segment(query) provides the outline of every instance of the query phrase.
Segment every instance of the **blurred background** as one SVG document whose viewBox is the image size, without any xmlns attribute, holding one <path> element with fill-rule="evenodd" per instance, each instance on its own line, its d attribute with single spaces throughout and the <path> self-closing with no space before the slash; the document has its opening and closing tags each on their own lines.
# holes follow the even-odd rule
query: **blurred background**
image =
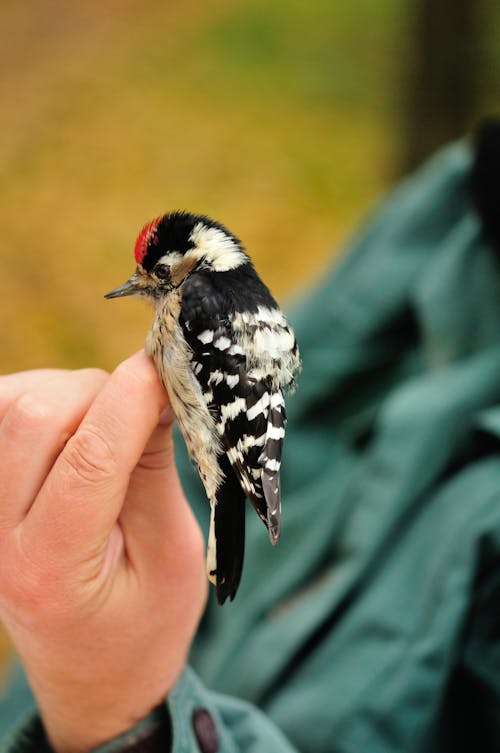
<svg viewBox="0 0 500 753">
<path fill-rule="evenodd" d="M 133 269 L 133 243 L 143 223 L 170 208 L 185 208 L 213 215 L 241 237 L 274 293 L 283 300 L 314 280 L 356 222 L 397 178 L 422 161 L 435 147 L 468 131 L 482 115 L 497 111 L 500 88 L 500 4 L 492 0 L 309 0 L 185 0 L 181 3 L 153 0 L 75 0 L 68 2 L 2 0 L 0 7 L 0 79 L 2 102 L 0 237 L 0 350 L 2 371 L 42 366 L 98 366 L 109 368 L 141 346 L 152 315 L 141 301 L 106 302 L 102 294 L 126 279 Z"/>
</svg>

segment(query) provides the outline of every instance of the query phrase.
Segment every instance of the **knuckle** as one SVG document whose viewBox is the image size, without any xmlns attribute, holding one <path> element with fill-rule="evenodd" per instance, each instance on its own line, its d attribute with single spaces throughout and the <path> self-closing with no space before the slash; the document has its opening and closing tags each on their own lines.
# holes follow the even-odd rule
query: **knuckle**
<svg viewBox="0 0 500 753">
<path fill-rule="evenodd" d="M 46 585 L 47 581 L 43 582 L 40 576 L 45 573 L 32 571 L 25 572 L 22 578 L 16 577 L 12 574 L 7 573 L 4 577 L 3 583 L 2 594 L 5 600 L 11 604 L 15 604 L 17 614 L 23 614 L 25 617 L 29 615 L 38 614 L 47 604 L 49 600 L 48 589 Z"/>
<path fill-rule="evenodd" d="M 18 545 L 9 547 L 8 556 L 2 557 L 0 561 L 0 599 L 2 603 L 3 611 L 13 613 L 17 620 L 21 619 L 25 620 L 31 616 L 39 616 L 51 601 L 53 590 L 56 586 L 57 580 L 54 573 L 38 558 L 33 554 L 26 556 L 21 547 Z"/>
<path fill-rule="evenodd" d="M 103 369 L 95 367 L 90 368 L 79 369 L 79 374 L 83 377 L 95 382 L 97 384 L 101 384 L 107 380 L 109 376 L 108 372 Z"/>
<path fill-rule="evenodd" d="M 158 427 L 150 441 L 144 450 L 142 455 L 136 467 L 148 471 L 168 471 L 175 468 L 175 459 L 173 438 L 171 432 L 167 430 L 169 435 L 165 437 L 165 427 Z"/>
<path fill-rule="evenodd" d="M 13 412 L 20 420 L 35 420 L 44 419 L 50 416 L 52 412 L 51 407 L 48 402 L 41 397 L 31 392 L 26 392 L 16 399 L 13 405 Z"/>
<path fill-rule="evenodd" d="M 162 449 L 157 449 L 144 452 L 137 466 L 137 467 L 146 471 L 165 471 L 170 469 L 173 464 L 173 454 L 166 448 Z"/>
<path fill-rule="evenodd" d="M 70 475 L 75 479 L 86 484 L 99 482 L 107 479 L 116 473 L 117 465 L 113 452 L 105 438 L 95 429 L 87 427 L 80 429 L 67 443 L 62 457 L 62 461 Z"/>
<path fill-rule="evenodd" d="M 16 436 L 37 427 L 53 418 L 53 408 L 47 401 L 34 393 L 27 392 L 23 394 L 15 400 L 8 411 L 4 421 L 4 427 L 8 434 L 12 436 Z"/>
</svg>

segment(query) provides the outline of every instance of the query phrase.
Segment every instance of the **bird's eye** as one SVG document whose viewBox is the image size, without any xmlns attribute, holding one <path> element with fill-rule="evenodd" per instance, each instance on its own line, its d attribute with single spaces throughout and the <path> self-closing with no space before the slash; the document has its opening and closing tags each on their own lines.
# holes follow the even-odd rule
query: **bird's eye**
<svg viewBox="0 0 500 753">
<path fill-rule="evenodd" d="M 160 279 L 168 279 L 170 276 L 170 269 L 168 265 L 164 264 L 159 264 L 154 268 L 154 272 L 156 276 Z"/>
</svg>

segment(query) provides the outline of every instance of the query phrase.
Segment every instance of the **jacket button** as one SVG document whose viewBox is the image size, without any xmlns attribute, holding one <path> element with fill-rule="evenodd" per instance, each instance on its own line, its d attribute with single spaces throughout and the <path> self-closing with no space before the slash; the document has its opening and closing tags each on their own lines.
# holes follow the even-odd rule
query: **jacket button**
<svg viewBox="0 0 500 753">
<path fill-rule="evenodd" d="M 216 727 L 211 715 L 206 708 L 198 708 L 194 710 L 192 717 L 192 724 L 199 747 L 202 753 L 216 753 L 218 749 L 219 743 Z"/>
</svg>

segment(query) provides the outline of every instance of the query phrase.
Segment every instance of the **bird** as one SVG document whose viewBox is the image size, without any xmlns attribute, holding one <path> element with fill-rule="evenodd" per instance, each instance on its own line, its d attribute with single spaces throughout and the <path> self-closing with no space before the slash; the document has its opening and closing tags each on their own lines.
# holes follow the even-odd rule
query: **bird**
<svg viewBox="0 0 500 753">
<path fill-rule="evenodd" d="M 211 509 L 206 558 L 207 576 L 215 586 L 218 604 L 234 599 L 242 574 L 245 538 L 245 499 L 249 500 L 268 530 L 271 543 L 276 544 L 280 535 L 281 517 L 280 467 L 286 419 L 284 393 L 295 389 L 295 377 L 301 366 L 300 354 L 293 330 L 268 288 L 258 274 L 241 241 L 223 225 L 205 215 L 173 210 L 146 223 L 136 239 L 134 250 L 136 270 L 126 282 L 105 295 L 109 299 L 132 295 L 146 298 L 154 308 L 153 324 L 147 335 L 145 349 L 155 363 L 191 458 L 200 475 Z"/>
</svg>

